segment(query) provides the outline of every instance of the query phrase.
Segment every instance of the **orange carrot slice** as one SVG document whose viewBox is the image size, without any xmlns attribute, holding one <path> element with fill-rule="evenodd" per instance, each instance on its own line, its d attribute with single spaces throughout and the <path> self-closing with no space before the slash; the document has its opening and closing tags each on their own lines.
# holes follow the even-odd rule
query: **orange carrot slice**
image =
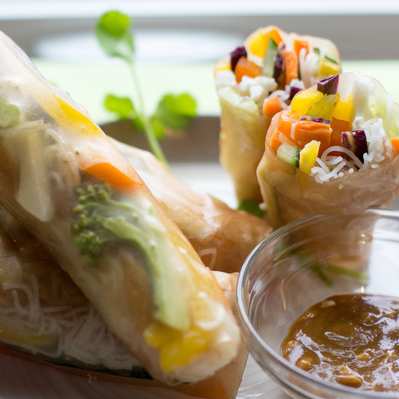
<svg viewBox="0 0 399 399">
<path fill-rule="evenodd" d="M 85 172 L 90 175 L 101 181 L 108 183 L 109 185 L 122 191 L 129 191 L 133 189 L 142 184 L 138 177 L 125 173 L 110 163 L 106 162 L 102 162 L 93 164 L 84 169 Z"/>
<path fill-rule="evenodd" d="M 291 134 L 292 120 L 285 114 L 287 113 L 282 113 L 278 123 L 278 128 L 279 132 L 288 138 L 291 139 Z"/>
<path fill-rule="evenodd" d="M 267 133 L 266 138 L 267 145 L 271 148 L 272 151 L 276 152 L 278 148 L 281 144 L 281 136 L 285 136 L 285 137 L 289 138 L 290 134 L 291 126 L 291 120 L 286 116 L 284 112 L 279 113 L 274 115 Z"/>
<path fill-rule="evenodd" d="M 262 111 L 264 116 L 270 118 L 282 110 L 282 105 L 281 100 L 280 98 L 276 96 L 271 96 L 273 97 L 266 98 L 263 103 Z"/>
<path fill-rule="evenodd" d="M 272 26 L 270 29 L 269 34 L 270 36 L 274 41 L 277 45 L 278 46 L 283 40 L 280 29 L 276 27 Z"/>
<path fill-rule="evenodd" d="M 285 84 L 289 84 L 292 80 L 297 78 L 298 76 L 298 59 L 294 51 L 288 50 L 283 50 L 281 53 L 283 60 L 285 79 Z"/>
<path fill-rule="evenodd" d="M 320 141 L 320 154 L 331 145 L 331 140 L 332 130 L 329 124 L 304 120 L 306 121 L 297 121 L 294 131 L 294 138 L 297 145 L 302 148 L 308 143 L 313 140 Z"/>
<path fill-rule="evenodd" d="M 399 137 L 393 137 L 391 140 L 392 145 L 393 149 L 394 155 L 395 156 L 399 154 Z"/>
<path fill-rule="evenodd" d="M 280 136 L 279 138 L 280 133 L 279 133 L 278 129 L 277 129 L 272 132 L 271 133 L 269 141 L 269 146 L 273 152 L 277 152 L 278 147 L 281 145 Z"/>
<path fill-rule="evenodd" d="M 341 133 L 345 131 L 351 131 L 352 129 L 352 122 L 348 121 L 337 119 L 333 117 L 332 119 L 331 126 L 332 130 L 331 145 L 342 145 L 341 140 Z"/>
<path fill-rule="evenodd" d="M 235 71 L 236 80 L 237 82 L 241 82 L 242 78 L 245 76 L 252 77 L 256 77 L 260 75 L 261 75 L 262 71 L 261 67 L 260 67 L 256 64 L 245 57 L 241 57 L 238 62 Z"/>
<path fill-rule="evenodd" d="M 299 57 L 300 51 L 303 49 L 305 49 L 307 54 L 309 51 L 309 43 L 305 40 L 297 38 L 293 40 L 293 46 L 295 54 Z"/>
</svg>

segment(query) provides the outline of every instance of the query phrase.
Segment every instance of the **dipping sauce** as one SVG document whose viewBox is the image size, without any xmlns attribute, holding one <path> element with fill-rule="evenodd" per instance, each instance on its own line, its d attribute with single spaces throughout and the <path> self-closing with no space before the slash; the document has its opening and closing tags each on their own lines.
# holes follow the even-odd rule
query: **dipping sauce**
<svg viewBox="0 0 399 399">
<path fill-rule="evenodd" d="M 399 391 L 399 298 L 386 296 L 363 294 L 335 295 L 311 307 L 300 317 L 294 322 L 282 344 L 282 354 L 291 363 L 311 374 L 327 381 L 344 385 L 350 387 L 373 391 Z"/>
</svg>

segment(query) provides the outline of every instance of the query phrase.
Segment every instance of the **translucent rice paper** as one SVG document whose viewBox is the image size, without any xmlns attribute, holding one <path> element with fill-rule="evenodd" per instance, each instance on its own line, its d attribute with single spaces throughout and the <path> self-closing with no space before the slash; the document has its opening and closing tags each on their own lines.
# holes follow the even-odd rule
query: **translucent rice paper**
<svg viewBox="0 0 399 399">
<path fill-rule="evenodd" d="M 261 195 L 256 175 L 256 170 L 264 151 L 264 145 L 266 133 L 270 124 L 270 118 L 265 118 L 255 101 L 249 97 L 244 97 L 237 92 L 233 87 L 224 87 L 217 92 L 221 109 L 220 154 L 220 162 L 232 178 L 238 201 L 251 199 L 260 202 L 261 200 Z M 319 47 L 323 53 L 339 61 L 339 54 L 335 45 L 329 40 L 321 38 L 309 36 L 301 37 L 310 41 L 314 47 Z M 309 82 L 310 85 L 315 82 Z"/>
<path fill-rule="evenodd" d="M 258 184 L 256 178 L 256 169 L 262 156 L 265 136 L 271 119 L 262 116 L 256 103 L 251 98 L 244 98 L 229 87 L 218 91 L 221 110 L 220 153 L 220 162 L 233 179 L 236 195 L 238 200 L 252 199 L 258 202 L 261 200 L 261 196 Z"/>
<path fill-rule="evenodd" d="M 271 149 L 267 148 L 258 168 L 258 177 L 263 197 L 267 207 L 267 216 L 270 223 L 276 227 L 307 216 L 319 214 L 348 214 L 359 213 L 369 208 L 376 207 L 382 207 L 390 203 L 399 193 L 399 157 L 385 161 L 375 169 L 363 169 L 323 184 L 317 183 L 314 178 L 292 167 L 285 162 L 278 159 Z"/>
<path fill-rule="evenodd" d="M 196 382 L 207 378 L 231 362 L 238 353 L 241 341 L 239 328 L 223 293 L 210 270 L 205 267 L 188 241 L 177 227 L 166 215 L 130 164 L 95 123 L 65 95 L 56 90 L 38 74 L 26 56 L 6 35 L 0 34 L 0 107 L 0 156 L 2 160 L 0 171 L 0 203 L 24 225 L 55 257 L 57 262 L 67 273 L 93 305 L 110 330 L 155 378 L 166 383 Z M 95 248 L 101 240 L 95 242 L 100 227 L 117 239 L 104 246 L 100 255 L 92 259 L 82 251 L 75 234 L 77 219 L 84 232 L 93 222 L 95 226 L 86 236 L 78 237 L 88 250 Z M 84 205 L 96 210 L 92 216 L 79 218 L 78 195 L 94 183 L 102 190 L 93 201 L 91 193 L 83 195 Z M 187 335 L 197 334 L 206 344 L 197 346 L 186 345 Z M 153 330 L 152 342 L 143 335 Z M 181 361 L 178 355 L 188 353 L 187 357 Z M 105 205 L 101 201 L 110 196 Z M 193 347 L 197 350 L 191 358 Z"/>
<path fill-rule="evenodd" d="M 170 170 L 163 165 L 151 154 L 147 152 L 115 141 L 116 145 L 131 163 L 153 194 L 163 207 L 168 216 L 175 222 L 189 240 L 205 264 L 212 269 L 227 272 L 238 272 L 246 258 L 255 246 L 270 233 L 271 228 L 266 221 L 245 212 L 234 210 L 221 201 L 208 195 L 195 192 L 172 174 Z"/>
<path fill-rule="evenodd" d="M 230 399 L 234 398 L 240 382 L 246 359 L 245 351 L 243 347 L 239 356 L 230 364 L 210 378 L 197 384 L 189 384 L 173 387 L 168 387 L 146 377 L 140 363 L 129 354 L 129 349 L 114 337 L 93 307 L 65 272 L 59 268 L 52 257 L 41 244 L 4 211 L 0 209 L 1 228 L 0 233 L 0 352 L 3 359 L 8 359 L 8 368 L 14 369 L 14 374 L 21 373 L 43 380 L 43 373 L 50 376 L 59 371 L 49 369 L 54 361 L 65 366 L 52 366 L 63 371 L 81 375 L 82 379 L 91 378 L 90 386 L 105 393 L 107 389 L 106 380 L 119 385 L 118 391 L 153 398 L 182 397 L 216 399 Z M 235 309 L 235 295 L 236 275 L 216 272 L 215 276 L 231 306 Z M 33 387 L 34 392 L 41 397 L 53 397 L 55 388 L 50 378 L 45 386 L 49 388 L 48 392 L 43 386 Z M 63 375 L 61 380 L 68 385 L 68 392 L 73 387 L 84 386 L 83 382 L 77 380 L 68 375 Z M 35 361 L 35 364 L 28 363 L 24 358 Z M 8 349 L 4 344 L 11 345 L 15 350 Z M 27 395 L 32 394 L 27 388 Z M 9 392 L 14 385 L 10 384 Z M 119 377 L 110 373 L 118 373 Z"/>
<path fill-rule="evenodd" d="M 269 146 L 269 134 L 266 138 L 265 151 L 257 170 L 258 179 L 264 201 L 267 207 L 268 219 L 271 224 L 276 227 L 309 215 L 322 214 L 353 214 L 362 212 L 370 207 L 383 207 L 390 203 L 399 193 L 399 157 L 392 155 L 390 148 L 386 148 L 385 160 L 369 167 L 356 170 L 351 174 L 347 173 L 342 177 L 327 182 L 322 184 L 317 182 L 314 177 L 306 174 L 285 162 L 278 159 Z M 340 77 L 338 92 L 344 98 L 353 95 L 355 110 L 355 118 L 361 118 L 367 121 L 373 118 L 381 118 L 387 137 L 399 134 L 399 119 L 398 106 L 386 92 L 379 82 L 372 78 L 352 73 L 342 73 Z M 277 123 L 279 114 L 273 118 L 269 131 L 274 130 L 274 123 Z"/>
</svg>

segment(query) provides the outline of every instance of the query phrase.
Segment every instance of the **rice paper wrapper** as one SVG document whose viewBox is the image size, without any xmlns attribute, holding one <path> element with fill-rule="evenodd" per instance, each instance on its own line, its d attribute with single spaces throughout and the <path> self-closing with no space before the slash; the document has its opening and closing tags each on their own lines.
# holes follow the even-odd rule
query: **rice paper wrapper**
<svg viewBox="0 0 399 399">
<path fill-rule="evenodd" d="M 145 151 L 114 141 L 123 154 L 127 157 L 163 208 L 171 220 L 175 222 L 189 240 L 201 258 L 205 265 L 214 270 L 226 272 L 239 272 L 246 258 L 256 245 L 271 232 L 271 228 L 265 220 L 245 212 L 239 211 L 231 208 L 221 201 L 206 194 L 195 192 L 186 184 L 178 179 L 162 164 L 151 154 Z"/>
<path fill-rule="evenodd" d="M 271 119 L 264 116 L 259 107 L 253 99 L 241 95 L 232 87 L 225 87 L 218 90 L 218 94 L 221 111 L 220 156 L 220 161 L 222 165 L 232 178 L 238 201 L 251 199 L 260 202 L 261 195 L 256 176 L 256 169 L 263 155 L 265 138 Z M 327 39 L 310 36 L 299 36 L 311 43 L 313 47 L 318 47 L 323 53 L 340 62 L 340 58 L 338 50 L 333 42 Z M 313 75 L 309 81 L 303 81 L 306 87 L 314 84 L 318 77 Z"/>
<path fill-rule="evenodd" d="M 257 175 L 263 198 L 267 208 L 268 219 L 274 228 L 295 220 L 308 216 L 319 214 L 347 215 L 360 213 L 369 208 L 376 208 L 386 206 L 399 194 L 399 157 L 384 161 L 375 168 L 362 169 L 338 179 L 322 184 L 316 182 L 314 178 L 278 159 L 267 146 L 264 155 L 257 170 Z"/>
<path fill-rule="evenodd" d="M 363 218 L 359 216 L 369 208 L 377 208 L 388 204 L 397 196 L 399 189 L 399 157 L 381 163 L 378 168 L 360 170 L 342 178 L 322 184 L 317 183 L 312 177 L 278 159 L 267 147 L 258 169 L 258 177 L 263 197 L 267 207 L 267 213 L 270 223 L 275 227 L 307 217 L 320 214 L 335 215 L 345 215 L 345 218 L 332 218 L 329 225 L 311 229 L 297 236 L 298 243 L 308 240 L 306 247 L 307 255 L 317 258 L 329 268 L 344 274 L 357 275 L 366 269 L 370 246 L 364 244 L 364 240 L 371 234 L 375 221 L 374 217 Z M 316 246 L 313 239 L 316 235 L 318 238 Z M 331 231 L 334 232 L 334 240 L 331 239 Z"/>
<path fill-rule="evenodd" d="M 139 363 L 131 357 L 127 348 L 114 338 L 82 293 L 65 272 L 61 270 L 47 250 L 6 212 L 0 207 L 0 256 L 2 260 L 0 266 L 0 363 L 7 371 L 9 378 L 3 377 L 0 382 L 1 392 L 15 392 L 16 396 L 35 398 L 53 398 L 55 393 L 58 398 L 75 398 L 77 391 L 82 392 L 82 398 L 98 397 L 98 393 L 102 392 L 102 397 L 136 397 L 152 399 L 165 398 L 177 398 L 230 399 L 235 398 L 246 365 L 247 353 L 243 341 L 234 360 L 210 377 L 197 383 L 173 385 L 169 386 L 151 378 Z M 214 275 L 235 315 L 237 316 L 235 297 L 237 275 L 215 272 Z M 21 385 L 21 375 L 28 376 L 26 384 Z M 34 383 L 45 380 L 46 384 Z M 71 345 L 65 344 L 72 340 Z"/>
<path fill-rule="evenodd" d="M 262 156 L 266 133 L 270 123 L 270 119 L 262 116 L 255 102 L 249 98 L 242 97 L 230 87 L 219 90 L 219 98 L 221 109 L 220 155 L 220 160 L 225 170 L 229 173 L 233 180 L 236 195 L 239 201 L 251 199 L 260 202 L 261 200 L 261 195 L 256 177 L 256 169 Z"/>
</svg>

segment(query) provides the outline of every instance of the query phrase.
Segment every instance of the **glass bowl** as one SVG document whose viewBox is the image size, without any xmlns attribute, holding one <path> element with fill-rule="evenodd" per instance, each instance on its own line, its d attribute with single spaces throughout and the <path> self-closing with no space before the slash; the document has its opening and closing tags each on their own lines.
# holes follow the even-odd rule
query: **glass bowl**
<svg viewBox="0 0 399 399">
<path fill-rule="evenodd" d="M 361 215 L 325 216 L 314 216 L 288 225 L 276 231 L 258 245 L 247 259 L 240 274 L 237 288 L 238 304 L 244 334 L 251 353 L 257 362 L 292 398 L 339 398 L 343 399 L 356 398 L 399 398 L 399 393 L 386 393 L 361 390 L 323 381 L 290 364 L 281 355 L 280 345 L 287 333 L 290 326 L 307 308 L 331 295 L 346 293 L 366 293 L 399 296 L 399 212 L 384 210 L 371 210 Z"/>
</svg>

